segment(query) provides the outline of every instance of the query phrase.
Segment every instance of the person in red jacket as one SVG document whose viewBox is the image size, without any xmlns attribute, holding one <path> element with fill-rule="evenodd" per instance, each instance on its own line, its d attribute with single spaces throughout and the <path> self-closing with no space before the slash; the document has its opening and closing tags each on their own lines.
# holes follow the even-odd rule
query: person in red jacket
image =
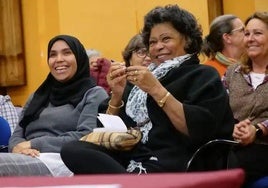
<svg viewBox="0 0 268 188">
<path fill-rule="evenodd" d="M 92 49 L 91 50 L 87 50 L 87 54 L 89 58 L 90 71 L 90 75 L 96 80 L 96 84 L 104 88 L 109 95 L 111 91 L 111 90 L 107 82 L 106 77 L 107 74 L 111 64 L 111 61 L 105 58 L 101 57 L 101 53 L 96 50 Z"/>
</svg>

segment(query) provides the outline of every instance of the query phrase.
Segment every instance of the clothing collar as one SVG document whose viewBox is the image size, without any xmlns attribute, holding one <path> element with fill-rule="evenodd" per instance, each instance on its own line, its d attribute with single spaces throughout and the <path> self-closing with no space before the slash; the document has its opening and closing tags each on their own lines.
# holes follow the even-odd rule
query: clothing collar
<svg viewBox="0 0 268 188">
<path fill-rule="evenodd" d="M 238 65 L 235 69 L 235 73 L 239 73 L 242 74 L 244 78 L 251 87 L 252 85 L 252 81 L 249 73 L 247 74 L 246 75 L 243 71 L 242 73 L 241 65 Z M 265 74 L 264 80 L 263 80 L 262 84 L 266 83 L 267 81 L 268 83 L 268 74 Z"/>
<path fill-rule="evenodd" d="M 217 60 L 222 64 L 227 66 L 231 65 L 238 62 L 237 61 L 237 60 L 230 58 L 227 57 L 222 54 L 223 53 L 217 52 L 215 58 Z"/>
</svg>

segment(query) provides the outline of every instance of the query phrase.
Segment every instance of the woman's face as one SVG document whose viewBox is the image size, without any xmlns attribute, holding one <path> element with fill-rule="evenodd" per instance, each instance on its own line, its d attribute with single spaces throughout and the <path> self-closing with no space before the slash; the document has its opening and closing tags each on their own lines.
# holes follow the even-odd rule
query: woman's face
<svg viewBox="0 0 268 188">
<path fill-rule="evenodd" d="M 53 45 L 50 51 L 48 61 L 49 68 L 51 73 L 56 80 L 60 82 L 65 82 L 71 79 L 75 74 L 77 70 L 77 64 L 76 59 L 72 51 L 65 41 L 61 40 L 57 40 Z"/>
<path fill-rule="evenodd" d="M 244 37 L 244 25 L 242 21 L 238 18 L 237 18 L 233 20 L 232 25 L 233 25 L 233 29 L 229 35 L 230 36 L 229 40 L 230 40 L 234 50 L 233 49 L 234 54 L 235 52 L 237 53 L 237 57 L 239 57 L 243 54 L 244 50 L 244 45 L 243 41 Z"/>
<path fill-rule="evenodd" d="M 146 48 L 141 48 L 137 50 L 132 52 L 132 55 L 130 59 L 130 65 L 133 66 L 138 65 L 147 66 L 152 62 L 150 57 L 148 56 L 148 52 Z"/>
<path fill-rule="evenodd" d="M 249 21 L 246 27 L 245 31 L 244 44 L 245 42 L 246 51 L 248 55 L 251 59 L 258 58 L 268 58 L 268 27 L 265 23 L 258 19 L 253 19 Z"/>
<path fill-rule="evenodd" d="M 157 64 L 160 64 L 167 60 L 183 55 L 187 54 L 186 53 L 184 49 L 186 42 L 185 37 L 180 33 L 169 23 L 161 23 L 156 25 L 152 28 L 149 40 L 149 50 L 150 56 L 153 62 Z"/>
</svg>

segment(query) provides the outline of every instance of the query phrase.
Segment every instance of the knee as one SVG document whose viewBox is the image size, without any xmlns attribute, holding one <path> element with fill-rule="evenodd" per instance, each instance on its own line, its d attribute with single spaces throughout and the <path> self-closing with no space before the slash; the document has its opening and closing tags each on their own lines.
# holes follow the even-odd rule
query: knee
<svg viewBox="0 0 268 188">
<path fill-rule="evenodd" d="M 69 142 L 66 144 L 62 146 L 60 154 L 62 159 L 63 159 L 63 161 L 69 158 L 72 158 L 75 154 L 76 156 L 77 151 L 76 149 L 77 147 L 75 146 L 78 141 L 72 141 L 70 142 Z"/>
</svg>

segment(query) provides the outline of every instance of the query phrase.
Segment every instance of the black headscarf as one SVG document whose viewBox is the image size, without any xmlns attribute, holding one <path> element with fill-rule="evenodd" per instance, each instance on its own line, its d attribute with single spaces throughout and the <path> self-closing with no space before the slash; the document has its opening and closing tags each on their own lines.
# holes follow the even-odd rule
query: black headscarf
<svg viewBox="0 0 268 188">
<path fill-rule="evenodd" d="M 96 86 L 95 81 L 90 77 L 89 68 L 89 63 L 85 48 L 78 39 L 72 36 L 66 35 L 58 35 L 51 39 L 48 44 L 47 61 L 48 61 L 51 48 L 56 41 L 61 40 L 65 41 L 68 45 L 73 53 L 76 59 L 77 65 L 77 70 L 74 76 L 68 81 L 63 83 L 58 81 L 49 73 L 46 79 L 34 93 L 33 98 L 25 112 L 23 118 L 20 122 L 19 125 L 24 128 L 32 121 L 38 119 L 39 115 L 43 109 L 47 106 L 49 102 L 54 105 L 58 106 L 66 104 L 70 104 L 75 107 L 81 100 L 88 89 Z"/>
</svg>

